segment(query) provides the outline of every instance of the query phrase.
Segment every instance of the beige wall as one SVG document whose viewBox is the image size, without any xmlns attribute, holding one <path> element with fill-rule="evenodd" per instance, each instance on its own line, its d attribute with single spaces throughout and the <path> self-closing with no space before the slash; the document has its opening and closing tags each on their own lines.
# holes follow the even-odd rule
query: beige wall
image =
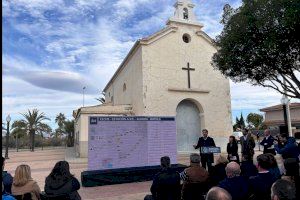
<svg viewBox="0 0 300 200">
<path fill-rule="evenodd" d="M 265 120 L 268 121 L 283 120 L 283 110 L 277 110 L 275 111 L 267 111 L 265 115 Z M 291 120 L 298 120 L 299 122 L 300 118 L 300 108 L 291 108 L 290 111 Z"/>
<path fill-rule="evenodd" d="M 224 78 L 219 72 L 213 69 L 210 63 L 212 55 L 216 50 L 210 43 L 201 36 L 196 36 L 197 29 L 189 26 L 180 26 L 178 30 L 167 35 L 153 43 L 143 48 L 143 56 L 144 92 L 145 110 L 144 115 L 166 115 L 175 116 L 177 105 L 184 99 L 194 99 L 200 104 L 204 111 L 204 124 L 205 128 L 209 129 L 211 135 L 225 137 L 227 143 L 227 138 L 232 132 L 231 109 L 230 89 L 229 80 Z M 187 72 L 181 69 L 187 66 L 188 61 L 191 67 L 197 70 L 191 72 L 191 89 L 209 90 L 209 94 L 203 93 L 177 92 L 168 91 L 168 88 L 187 88 Z M 191 35 L 191 43 L 184 43 L 181 36 L 185 33 Z"/>
<path fill-rule="evenodd" d="M 128 63 L 125 64 L 125 66 L 112 83 L 108 88 L 106 92 L 106 99 L 108 103 L 111 102 L 111 96 L 113 96 L 113 105 L 127 104 L 131 104 L 133 107 L 133 113 L 142 113 L 143 111 L 144 103 L 143 105 L 142 92 L 143 79 L 142 72 L 142 52 L 141 48 L 138 48 L 129 59 Z M 123 91 L 123 86 L 125 82 L 126 86 L 126 91 Z"/>
</svg>

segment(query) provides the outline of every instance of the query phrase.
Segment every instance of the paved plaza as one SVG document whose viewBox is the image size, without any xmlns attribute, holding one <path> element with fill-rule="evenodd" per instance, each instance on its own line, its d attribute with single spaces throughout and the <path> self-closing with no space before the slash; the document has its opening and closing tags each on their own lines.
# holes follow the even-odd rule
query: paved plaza
<svg viewBox="0 0 300 200">
<path fill-rule="evenodd" d="M 9 152 L 9 158 L 6 162 L 5 170 L 9 171 L 13 176 L 15 170 L 17 166 L 23 163 L 27 164 L 31 167 L 33 179 L 37 181 L 41 189 L 44 190 L 45 179 L 49 174 L 56 162 L 65 159 L 65 151 L 64 147 L 59 149 L 54 149 L 38 150 L 34 152 L 25 151 L 17 152 L 13 151 Z M 87 188 L 82 186 L 79 192 L 81 196 L 83 200 L 119 200 L 123 199 L 130 200 L 140 200 L 144 198 L 144 196 L 150 192 L 151 181 L 143 182 L 124 184 L 104 186 Z M 82 160 L 70 161 L 71 172 L 80 180 L 80 176 L 81 172 L 87 170 L 87 163 Z M 188 164 L 188 157 L 183 155 L 184 156 L 179 156 L 180 163 Z"/>
<path fill-rule="evenodd" d="M 65 148 L 61 148 L 57 149 L 36 150 L 35 152 L 24 151 L 18 152 L 13 151 L 9 152 L 10 159 L 7 160 L 5 170 L 9 171 L 13 176 L 15 170 L 17 166 L 23 163 L 27 164 L 31 167 L 32 171 L 32 175 L 33 179 L 37 181 L 41 189 L 44 190 L 45 179 L 49 174 L 56 162 L 61 160 L 65 160 Z M 87 188 L 82 186 L 79 192 L 83 200 L 125 200 L 142 200 L 146 194 L 150 192 L 151 181 L 143 182 L 133 183 L 114 185 L 95 187 Z M 69 160 L 70 164 L 71 172 L 80 180 L 80 176 L 81 172 L 87 170 L 87 164 L 85 159 Z M 178 155 L 178 162 L 182 164 L 189 164 L 189 157 L 186 153 L 186 155 Z M 259 151 L 255 154 L 258 155 Z"/>
</svg>

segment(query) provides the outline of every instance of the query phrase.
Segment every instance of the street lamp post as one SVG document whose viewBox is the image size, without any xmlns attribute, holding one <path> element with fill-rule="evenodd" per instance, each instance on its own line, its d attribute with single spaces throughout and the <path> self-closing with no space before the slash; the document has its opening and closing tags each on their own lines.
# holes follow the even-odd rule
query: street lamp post
<svg viewBox="0 0 300 200">
<path fill-rule="evenodd" d="M 83 108 L 84 106 L 84 92 L 86 88 L 84 85 L 83 90 Z"/>
<path fill-rule="evenodd" d="M 284 117 L 285 125 L 288 129 L 289 136 L 292 136 L 291 118 L 290 117 L 289 102 L 291 101 L 285 96 L 287 95 L 283 95 L 282 99 L 281 100 L 282 106 L 283 104 L 283 109 Z"/>
<path fill-rule="evenodd" d="M 35 142 L 35 131 L 36 127 L 34 124 L 32 127 L 32 152 L 34 152 Z"/>
<path fill-rule="evenodd" d="M 8 151 L 9 139 L 9 127 L 11 119 L 10 115 L 9 114 L 6 118 L 7 123 L 6 138 L 6 148 L 5 155 L 5 159 L 9 159 L 8 155 Z"/>
</svg>

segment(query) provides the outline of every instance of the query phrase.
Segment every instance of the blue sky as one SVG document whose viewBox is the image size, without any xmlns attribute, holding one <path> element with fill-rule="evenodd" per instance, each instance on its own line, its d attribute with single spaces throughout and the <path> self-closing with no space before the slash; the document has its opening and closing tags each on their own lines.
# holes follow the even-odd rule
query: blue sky
<svg viewBox="0 0 300 200">
<path fill-rule="evenodd" d="M 49 123 L 54 127 L 54 118 L 60 112 L 64 113 L 68 118 L 72 119 L 72 110 L 82 106 L 82 88 L 86 85 L 85 105 L 94 105 L 98 103 L 95 99 L 113 74 L 136 40 L 149 35 L 164 27 L 167 19 L 173 15 L 174 11 L 173 5 L 176 0 L 2 0 L 2 7 L 3 15 L 2 22 L 3 33 L 2 37 L 3 45 L 2 49 L 3 63 L 3 107 L 2 118 L 10 113 L 13 119 L 21 119 L 20 112 L 24 112 L 28 109 L 38 108 L 53 120 Z M 273 91 L 258 87 L 253 87 L 246 83 L 235 84 L 231 82 L 232 106 L 233 119 L 242 112 L 245 116 L 250 112 L 257 112 L 260 108 L 280 103 L 281 95 Z M 227 3 L 236 8 L 241 4 L 241 0 L 193 0 L 196 5 L 195 11 L 199 21 L 204 24 L 204 31 L 213 38 L 221 32 L 222 28 L 219 22 L 221 18 L 223 6 Z"/>
</svg>

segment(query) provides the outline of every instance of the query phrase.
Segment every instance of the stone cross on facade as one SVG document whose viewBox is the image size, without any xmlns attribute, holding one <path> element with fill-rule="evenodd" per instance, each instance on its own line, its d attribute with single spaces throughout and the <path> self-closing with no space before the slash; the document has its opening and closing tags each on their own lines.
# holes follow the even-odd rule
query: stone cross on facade
<svg viewBox="0 0 300 200">
<path fill-rule="evenodd" d="M 191 86 L 190 75 L 190 71 L 195 71 L 195 68 L 190 68 L 190 64 L 188 62 L 187 64 L 187 68 L 182 68 L 182 70 L 186 70 L 188 74 L 188 87 L 190 90 Z"/>
</svg>

